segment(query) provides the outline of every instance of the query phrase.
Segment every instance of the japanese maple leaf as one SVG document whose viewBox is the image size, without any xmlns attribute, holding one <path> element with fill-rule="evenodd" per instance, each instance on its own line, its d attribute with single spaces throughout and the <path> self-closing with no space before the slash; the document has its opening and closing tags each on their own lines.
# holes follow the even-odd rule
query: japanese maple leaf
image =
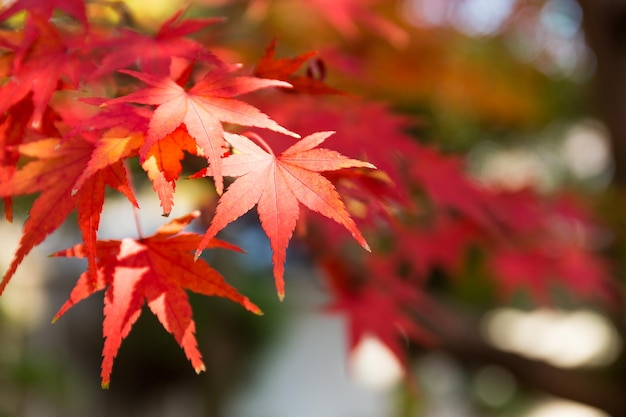
<svg viewBox="0 0 626 417">
<path fill-rule="evenodd" d="M 611 302 L 610 277 L 609 269 L 604 261 L 592 253 L 573 245 L 560 248 L 550 244 L 550 247 L 537 247 L 525 249 L 513 249 L 495 250 L 489 263 L 494 273 L 501 293 L 506 297 L 510 297 L 519 291 L 525 291 L 537 302 L 550 304 L 554 298 L 553 289 L 565 289 L 569 293 L 582 299 L 596 299 L 605 302 Z"/>
<path fill-rule="evenodd" d="M 442 209 L 450 209 L 488 228 L 493 227 L 494 223 L 489 211 L 489 205 L 493 203 L 491 194 L 482 189 L 469 178 L 463 167 L 463 161 L 460 157 L 452 155 L 445 155 L 434 148 L 418 145 L 419 156 L 410 166 L 409 175 L 414 182 L 426 192 L 435 205 Z"/>
<path fill-rule="evenodd" d="M 85 26 L 87 26 L 87 21 L 85 5 L 85 0 L 17 0 L 5 8 L 0 13 L 0 21 L 4 21 L 11 16 L 23 10 L 36 14 L 44 20 L 48 20 L 52 15 L 55 9 L 60 9 L 71 15 L 80 21 Z"/>
<path fill-rule="evenodd" d="M 179 177 L 182 171 L 182 167 L 181 162 L 184 156 L 184 151 L 197 156 L 197 151 L 196 144 L 184 128 L 179 127 L 176 130 L 159 141 L 149 150 L 145 160 L 142 164 L 142 167 L 146 172 L 152 183 L 153 187 L 159 198 L 164 216 L 168 216 L 172 209 L 176 181 Z"/>
<path fill-rule="evenodd" d="M 262 78 L 281 80 L 289 82 L 293 87 L 294 91 L 311 94 L 347 94 L 325 84 L 322 80 L 314 78 L 313 76 L 299 76 L 294 74 L 305 62 L 317 54 L 316 52 L 311 52 L 292 58 L 284 58 L 276 59 L 276 40 L 274 39 L 266 49 L 264 56 L 257 63 L 254 73 L 255 76 Z"/>
<path fill-rule="evenodd" d="M 255 69 L 255 75 L 263 78 L 278 79 L 284 80 L 289 77 L 295 72 L 309 59 L 317 54 L 315 51 L 311 52 L 292 58 L 275 59 L 277 41 L 274 39 L 267 47 L 264 55 L 259 61 Z"/>
<path fill-rule="evenodd" d="M 38 35 L 33 44 L 14 46 L 16 50 L 24 49 L 18 65 L 14 68 L 9 81 L 0 87 L 0 114 L 5 112 L 21 100 L 31 94 L 34 107 L 32 119 L 32 124 L 35 128 L 39 128 L 42 122 L 43 115 L 54 93 L 58 89 L 59 83 L 66 80 L 76 87 L 81 78 L 91 67 L 91 63 L 79 56 L 86 42 L 86 37 L 60 33 L 51 23 L 37 18 L 27 20 L 28 24 Z"/>
<path fill-rule="evenodd" d="M 374 10 L 376 6 L 382 5 L 383 0 L 285 0 L 281 1 L 273 0 L 276 5 L 272 9 L 284 13 L 291 13 L 309 21 L 323 20 L 336 29 L 340 34 L 347 38 L 353 39 L 359 37 L 359 23 L 373 31 L 398 47 L 406 45 L 408 38 L 406 31 L 398 25 L 384 17 Z M 250 0 L 251 6 L 262 10 L 267 8 L 262 6 L 256 6 L 255 3 L 266 3 L 266 0 Z M 276 6 L 288 6 L 282 9 Z M 296 19 L 295 25 L 299 24 Z"/>
<path fill-rule="evenodd" d="M 0 184 L 6 184 L 17 170 L 17 165 L 19 158 L 18 145 L 23 141 L 27 125 L 32 113 L 33 108 L 30 100 L 26 98 L 15 104 L 15 111 L 10 113 L 6 113 L 0 117 Z M 12 221 L 13 216 L 12 201 L 11 197 L 4 197 L 3 199 L 6 221 Z"/>
<path fill-rule="evenodd" d="M 142 142 L 143 136 L 134 132 L 128 132 L 123 126 L 106 131 L 95 143 L 89 160 L 76 180 L 72 188 L 72 194 L 78 192 L 85 182 L 97 172 L 102 169 L 119 162 L 130 157 L 136 156 L 139 148 Z"/>
<path fill-rule="evenodd" d="M 395 199 L 406 206 L 410 205 L 409 190 L 415 186 L 422 188 L 435 206 L 443 211 L 452 211 L 484 226 L 493 227 L 494 222 L 490 207 L 494 205 L 493 197 L 476 184 L 466 175 L 462 160 L 457 156 L 446 155 L 432 147 L 419 144 L 406 130 L 416 127 L 407 117 L 392 113 L 387 106 L 376 103 L 370 103 L 342 97 L 296 97 L 286 94 L 279 100 L 263 103 L 263 107 L 272 118 L 282 125 L 287 125 L 304 135 L 320 130 L 337 130 L 337 151 L 346 153 L 356 148 L 381 171 L 387 174 L 394 184 Z M 279 135 L 272 135 L 268 140 L 272 144 L 286 141 Z M 494 210 L 500 213 L 508 213 L 507 210 Z"/>
<path fill-rule="evenodd" d="M 406 340 L 408 339 L 421 345 L 433 345 L 434 337 L 417 323 L 410 310 L 416 308 L 421 299 L 417 294 L 418 290 L 412 289 L 416 296 L 410 303 L 398 299 L 379 288 L 367 288 L 352 296 L 341 299 L 328 307 L 330 311 L 344 313 L 348 320 L 348 342 L 350 349 L 354 349 L 365 336 L 372 335 L 376 337 L 393 352 L 396 357 L 404 366 L 408 365 L 406 350 Z"/>
<path fill-rule="evenodd" d="M 118 38 L 106 40 L 98 45 L 111 50 L 102 61 L 97 71 L 92 74 L 93 78 L 127 67 L 132 64 L 137 63 L 142 71 L 157 75 L 165 76 L 170 75 L 170 66 L 173 57 L 185 58 L 190 61 L 199 60 L 215 64 L 222 63 L 199 43 L 184 36 L 202 29 L 209 25 L 223 21 L 222 18 L 189 19 L 178 21 L 185 10 L 179 10 L 161 25 L 157 32 L 152 36 L 146 35 L 129 30 L 121 30 Z"/>
<path fill-rule="evenodd" d="M 82 122 L 67 134 L 70 135 L 87 129 L 89 125 L 98 129 L 116 125 L 115 127 L 105 130 L 97 141 L 91 158 L 87 166 L 74 185 L 74 191 L 78 190 L 84 181 L 99 169 L 118 161 L 137 156 L 144 140 L 143 132 L 147 127 L 148 119 L 144 119 L 142 114 L 138 113 L 136 107 L 124 103 L 111 106 L 115 111 L 104 111 Z M 168 216 L 172 209 L 176 181 L 179 177 L 182 170 L 181 161 L 184 156 L 184 152 L 197 155 L 197 149 L 195 141 L 190 137 L 185 128 L 181 126 L 157 142 L 148 152 L 144 161 L 141 165 L 151 181 L 161 203 L 164 216 Z M 111 120 L 103 117 L 110 114 Z"/>
<path fill-rule="evenodd" d="M 10 197 L 41 192 L 30 208 L 29 216 L 24 224 L 23 231 L 17 250 L 10 266 L 0 283 L 0 295 L 26 255 L 62 224 L 71 211 L 76 207 L 78 214 L 78 222 L 86 247 L 89 251 L 90 270 L 95 271 L 95 250 L 96 234 L 104 201 L 105 185 L 109 185 L 126 195 L 133 204 L 137 204 L 128 182 L 126 169 L 120 160 L 96 171 L 86 180 L 78 191 L 74 192 L 74 184 L 87 165 L 94 148 L 93 144 L 79 137 L 75 137 L 61 144 L 59 139 L 46 139 L 22 145 L 18 148 L 22 155 L 37 158 L 25 165 L 0 187 L 0 197 Z"/>
<path fill-rule="evenodd" d="M 493 212 L 498 215 L 503 229 L 500 239 L 494 241 L 489 263 L 503 295 L 508 296 L 519 290 L 525 290 L 535 299 L 540 302 L 549 302 L 555 285 L 566 289 L 573 295 L 588 298 L 597 298 L 611 303 L 609 284 L 611 280 L 607 262 L 591 250 L 599 226 L 582 204 L 566 194 L 548 197 L 540 195 L 532 189 L 498 193 Z M 501 210 L 507 210 L 509 218 L 502 215 Z"/>
<path fill-rule="evenodd" d="M 157 105 L 149 124 L 145 142 L 140 151 L 141 163 L 145 161 L 148 151 L 159 141 L 183 124 L 198 146 L 204 153 L 212 167 L 212 172 L 217 192 L 221 194 L 223 190 L 223 182 L 221 170 L 221 160 L 225 145 L 222 122 L 265 128 L 296 137 L 300 136 L 282 127 L 256 108 L 242 101 L 232 98 L 240 95 L 268 87 L 289 87 L 289 83 L 246 76 L 231 76 L 231 69 L 219 68 L 208 73 L 190 89 L 186 90 L 170 78 L 132 71 L 122 71 L 152 86 L 112 100 L 106 103 L 132 102 L 146 104 Z"/>
<path fill-rule="evenodd" d="M 397 269 L 387 263 L 377 261 L 369 264 L 367 270 L 355 272 L 358 268 L 332 255 L 325 254 L 320 265 L 326 272 L 325 276 L 329 281 L 329 287 L 333 301 L 325 307 L 326 311 L 345 315 L 347 319 L 348 335 L 348 347 L 353 350 L 368 335 L 374 336 L 390 349 L 404 366 L 408 366 L 406 346 L 407 339 L 422 345 L 432 345 L 435 340 L 433 335 L 416 320 L 416 316 L 427 315 L 429 306 L 432 302 L 424 295 L 421 287 L 396 278 L 386 279 L 387 275 L 392 274 Z"/>
<path fill-rule="evenodd" d="M 359 152 L 356 157 L 363 157 L 376 166 L 378 170 L 389 176 L 395 187 L 387 187 L 397 195 L 396 200 L 408 200 L 407 190 L 410 188 L 404 173 L 403 164 L 413 164 L 420 159 L 420 147 L 416 146 L 416 140 L 405 132 L 413 127 L 413 122 L 404 116 L 395 114 L 386 106 L 379 103 L 371 103 L 344 97 L 306 97 L 284 94 L 279 99 L 267 100 L 262 103 L 264 110 L 281 125 L 287 126 L 304 135 L 319 131 L 337 131 L 334 148 L 341 153 Z M 264 138 L 271 144 L 282 144 L 291 139 L 282 135 L 273 134 Z"/>
<path fill-rule="evenodd" d="M 229 285 L 219 273 L 202 260 L 196 262 L 192 253 L 202 238 L 199 234 L 182 232 L 184 227 L 200 215 L 198 211 L 185 216 L 175 219 L 158 229 L 155 234 L 147 238 L 100 241 L 96 244 L 98 272 L 96 281 L 86 272 L 81 275 L 68 300 L 54 317 L 53 323 L 76 303 L 105 288 L 103 334 L 105 338 L 101 376 L 103 388 L 108 388 L 114 360 L 121 344 L 138 318 L 145 302 L 166 330 L 173 335 L 198 374 L 205 369 L 195 336 L 195 326 L 186 290 L 210 296 L 224 297 L 242 305 L 248 310 L 257 314 L 262 314 L 259 308 Z M 56 253 L 55 256 L 86 258 L 88 250 L 83 243 L 72 248 Z M 233 249 L 237 248 L 224 242 L 213 240 L 208 246 Z"/>
<path fill-rule="evenodd" d="M 279 298 L 284 298 L 284 265 L 287 247 L 296 225 L 299 215 L 299 203 L 327 217 L 344 226 L 365 249 L 369 250 L 369 247 L 352 219 L 333 184 L 319 173 L 353 167 L 375 168 L 372 164 L 349 158 L 329 149 L 315 148 L 335 132 L 318 132 L 304 138 L 285 150 L 281 155 L 275 156 L 267 144 L 264 150 L 246 137 L 227 133 L 227 139 L 237 152 L 225 158 L 223 162 L 223 174 L 227 176 L 238 177 L 221 197 L 218 203 L 214 217 L 196 253 L 196 257 L 218 232 L 228 224 L 247 212 L 256 205 L 262 227 L 269 239 L 273 253 L 274 275 Z M 213 174 L 209 167 L 207 174 Z M 262 139 L 255 135 L 263 145 Z"/>
<path fill-rule="evenodd" d="M 425 282 L 432 271 L 438 268 L 451 275 L 458 273 L 465 264 L 465 256 L 469 247 L 479 239 L 480 235 L 473 223 L 461 217 L 448 216 L 444 214 L 436 218 L 430 219 L 430 223 L 427 227 L 423 225 L 416 227 L 398 222 L 390 227 L 393 231 L 393 248 L 390 253 L 381 254 L 378 258 L 406 265 L 407 275 L 412 275 L 421 283 Z"/>
<path fill-rule="evenodd" d="M 71 137 L 85 131 L 96 131 L 122 127 L 129 132 L 146 132 L 152 112 L 146 108 L 142 108 L 126 103 L 120 103 L 115 105 L 110 105 L 99 108 L 97 113 L 89 117 L 80 117 L 68 124 L 73 127 L 65 134 L 65 137 Z M 80 99 L 83 102 L 96 106 L 100 106 L 109 99 L 93 98 Z"/>
</svg>

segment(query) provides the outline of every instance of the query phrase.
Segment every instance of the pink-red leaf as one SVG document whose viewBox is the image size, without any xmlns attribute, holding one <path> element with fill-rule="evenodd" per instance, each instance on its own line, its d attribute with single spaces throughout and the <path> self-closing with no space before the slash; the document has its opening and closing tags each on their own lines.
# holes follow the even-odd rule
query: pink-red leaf
<svg viewBox="0 0 626 417">
<path fill-rule="evenodd" d="M 369 250 L 367 243 L 349 214 L 333 184 L 318 172 L 354 167 L 376 168 L 372 164 L 348 158 L 336 152 L 326 149 L 313 149 L 334 132 L 318 132 L 304 138 L 286 150 L 278 158 L 269 150 L 262 149 L 245 136 L 227 134 L 227 140 L 238 151 L 223 160 L 223 175 L 238 177 L 219 200 L 215 215 L 196 253 L 197 257 L 207 243 L 225 226 L 250 210 L 256 205 L 262 227 L 269 239 L 273 252 L 274 275 L 278 294 L 281 300 L 284 296 L 284 265 L 287 247 L 296 225 L 299 215 L 299 203 L 327 217 L 344 226 L 363 247 Z M 207 174 L 214 174 L 208 169 Z"/>
</svg>

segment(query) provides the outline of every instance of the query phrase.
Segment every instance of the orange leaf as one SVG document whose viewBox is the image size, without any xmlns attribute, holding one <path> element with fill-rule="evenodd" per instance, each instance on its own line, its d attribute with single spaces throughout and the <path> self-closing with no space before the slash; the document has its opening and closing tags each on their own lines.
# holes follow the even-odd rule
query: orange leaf
<svg viewBox="0 0 626 417">
<path fill-rule="evenodd" d="M 96 144 L 87 166 L 76 181 L 73 188 L 73 192 L 78 191 L 86 180 L 99 170 L 111 165 L 123 159 L 135 156 L 143 140 L 142 136 L 136 133 L 127 132 L 124 128 L 113 128 L 104 133 Z"/>
<path fill-rule="evenodd" d="M 179 177 L 182 170 L 181 162 L 184 156 L 184 150 L 192 154 L 197 154 L 196 144 L 184 128 L 179 127 L 173 132 L 156 143 L 148 152 L 145 160 L 142 164 L 142 168 L 146 171 L 155 191 L 158 195 L 163 212 L 163 216 L 168 216 L 172 210 L 175 187 L 175 182 Z"/>
</svg>

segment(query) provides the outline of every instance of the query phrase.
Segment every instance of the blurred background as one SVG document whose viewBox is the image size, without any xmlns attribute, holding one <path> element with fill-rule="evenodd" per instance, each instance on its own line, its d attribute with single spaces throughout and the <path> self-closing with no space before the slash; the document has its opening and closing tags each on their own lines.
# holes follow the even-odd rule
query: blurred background
<svg viewBox="0 0 626 417">
<path fill-rule="evenodd" d="M 365 338 L 350 352 L 344 317 L 323 310 L 329 300 L 317 267 L 294 239 L 287 260 L 287 298 L 279 304 L 271 279 L 271 251 L 254 215 L 246 216 L 225 230 L 223 238 L 246 249 L 247 255 L 221 253 L 208 259 L 233 285 L 259 305 L 266 315 L 257 317 L 226 301 L 192 296 L 199 345 L 208 370 L 196 376 L 178 346 L 151 314 L 143 314 L 122 346 L 115 363 L 110 391 L 100 390 L 102 294 L 82 302 L 52 326 L 49 322 L 86 266 L 81 261 L 46 257 L 51 253 L 79 242 L 80 234 L 69 225 L 54 233 L 30 254 L 0 300 L 0 416 L 56 416 L 385 417 L 389 416 L 442 417 L 511 416 L 524 417 L 617 417 L 626 415 L 624 342 L 626 311 L 623 301 L 626 260 L 625 198 L 626 172 L 626 3 L 607 0 L 200 0 L 190 1 L 128 0 L 121 2 L 89 2 L 91 13 L 101 17 L 106 8 L 126 9 L 140 29 L 150 34 L 175 11 L 188 4 L 187 17 L 222 16 L 228 19 L 218 28 L 200 32 L 197 37 L 223 60 L 253 65 L 273 38 L 279 41 L 278 56 L 297 56 L 316 49 L 328 85 L 383 103 L 415 120 L 411 135 L 448 153 L 463 155 L 466 170 L 476 183 L 514 191 L 531 187 L 545 194 L 566 189 L 582 197 L 602 221 L 597 250 L 610 261 L 615 301 L 610 306 L 580 301 L 530 303 L 525 299 L 495 297 L 482 277 L 434 290 L 450 311 L 432 313 L 444 336 L 432 349 L 410 345 L 410 366 L 406 370 L 377 338 Z M 131 206 L 113 196 L 105 203 L 99 239 L 120 238 L 136 234 Z M 216 203 L 193 183 L 182 180 L 177 187 L 177 201 L 172 218 Z M 138 187 L 143 232 L 148 235 L 165 221 L 149 182 Z M 0 223 L 0 265 L 5 271 L 22 232 L 19 220 L 12 224 Z"/>
</svg>

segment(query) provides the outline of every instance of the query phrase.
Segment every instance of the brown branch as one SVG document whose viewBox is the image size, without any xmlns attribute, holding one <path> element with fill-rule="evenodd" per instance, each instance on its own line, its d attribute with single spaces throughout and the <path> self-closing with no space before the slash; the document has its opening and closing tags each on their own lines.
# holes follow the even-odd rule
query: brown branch
<svg viewBox="0 0 626 417">
<path fill-rule="evenodd" d="M 617 185 L 626 186 L 626 37 L 626 2 L 622 0 L 578 0 L 583 12 L 583 22 L 587 43 L 594 52 L 596 59 L 596 69 L 594 85 L 598 109 L 610 132 L 615 161 L 615 173 L 614 180 Z"/>
</svg>

